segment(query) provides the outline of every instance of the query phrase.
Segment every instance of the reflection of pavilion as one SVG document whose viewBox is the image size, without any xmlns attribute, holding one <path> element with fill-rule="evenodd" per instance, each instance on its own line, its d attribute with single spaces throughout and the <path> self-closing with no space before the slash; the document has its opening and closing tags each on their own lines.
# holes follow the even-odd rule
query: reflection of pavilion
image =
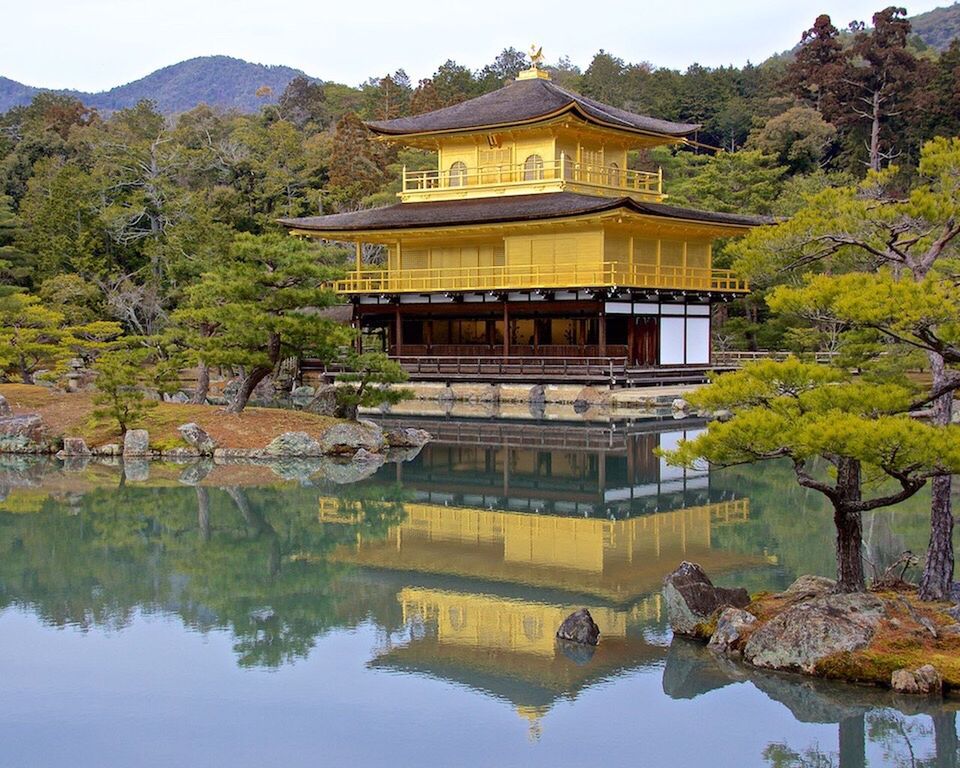
<svg viewBox="0 0 960 768">
<path fill-rule="evenodd" d="M 362 537 L 332 553 L 332 559 L 402 575 L 404 586 L 397 592 L 410 642 L 388 647 L 372 663 L 377 667 L 413 671 L 462 684 L 509 701 L 537 733 L 540 718 L 555 703 L 605 678 L 662 661 L 666 650 L 647 638 L 661 634 L 664 624 L 659 592 L 663 577 L 683 559 L 698 561 L 711 573 L 721 574 L 761 563 L 757 558 L 712 547 L 717 527 L 740 524 L 749 518 L 749 500 L 712 494 L 706 471 L 685 472 L 668 467 L 654 454 L 655 447 L 672 445 L 685 433 L 676 431 L 609 435 L 607 442 L 583 435 L 583 445 L 573 450 L 529 443 L 536 438 L 519 435 L 509 440 L 435 441 L 397 472 L 407 497 L 403 519 L 380 537 Z M 589 608 L 601 629 L 601 643 L 590 656 L 574 659 L 554 641 L 555 631 L 565 616 L 581 605 Z M 320 519 L 326 524 L 353 522 L 363 511 L 335 499 L 321 500 Z"/>
</svg>

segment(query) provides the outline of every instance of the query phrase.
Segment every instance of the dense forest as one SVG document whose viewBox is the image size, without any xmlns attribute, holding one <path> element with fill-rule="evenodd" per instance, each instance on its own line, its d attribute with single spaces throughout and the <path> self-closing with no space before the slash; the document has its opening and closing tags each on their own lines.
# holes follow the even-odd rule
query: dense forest
<svg viewBox="0 0 960 768">
<path fill-rule="evenodd" d="M 524 54 L 509 48 L 476 72 L 448 60 L 429 78 L 413 84 L 403 71 L 368 80 L 358 89 L 294 77 L 279 95 L 261 86 L 262 109 L 252 114 L 200 106 L 168 118 L 149 99 L 105 115 L 69 95 L 38 93 L 31 103 L 0 114 L 0 289 L 6 296 L 0 341 L 20 326 L 41 325 L 28 335 L 36 342 L 26 355 L 0 351 L 1 375 L 24 380 L 121 337 L 165 339 L 152 345 L 160 357 L 203 348 L 217 363 L 258 369 L 258 381 L 288 354 L 330 354 L 331 343 L 305 343 L 306 326 L 253 340 L 210 309 L 230 301 L 232 314 L 250 323 L 290 325 L 291 310 L 307 296 L 321 307 L 333 301 L 316 282 L 335 273 L 342 258 L 337 249 L 283 241 L 276 218 L 394 203 L 400 167 L 427 168 L 434 162 L 430 154 L 373 141 L 362 121 L 420 113 L 456 103 L 499 88 L 528 65 Z M 793 55 L 774 58 L 759 66 L 708 68 L 693 65 L 683 72 L 626 62 L 601 50 L 583 72 L 563 58 L 549 69 L 555 82 L 606 103 L 666 119 L 703 124 L 694 147 L 635 153 L 630 161 L 637 168 L 663 167 L 670 203 L 726 211 L 790 216 L 818 191 L 857 183 L 868 172 L 894 166 L 900 189 L 913 185 L 921 146 L 928 138 L 960 134 L 960 42 L 938 53 L 915 36 L 903 9 L 889 8 L 841 30 L 824 15 L 813 21 Z M 729 310 L 717 333 L 717 347 L 781 348 L 793 339 L 784 321 L 767 321 L 763 290 Z M 303 283 L 267 317 L 255 298 L 275 285 L 264 275 L 279 268 L 257 250 L 273 252 Z M 305 279 L 300 261 L 312 263 L 313 275 Z"/>
</svg>

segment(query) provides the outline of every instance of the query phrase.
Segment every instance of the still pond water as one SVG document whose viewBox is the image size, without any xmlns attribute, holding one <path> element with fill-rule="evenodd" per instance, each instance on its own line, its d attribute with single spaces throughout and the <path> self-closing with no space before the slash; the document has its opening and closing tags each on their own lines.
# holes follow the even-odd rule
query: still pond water
<svg viewBox="0 0 960 768">
<path fill-rule="evenodd" d="M 760 674 L 718 662 L 700 648 L 672 639 L 659 595 L 660 580 L 684 558 L 698 562 L 720 583 L 758 589 L 784 588 L 800 573 L 832 573 L 831 524 L 819 497 L 795 487 L 788 466 L 764 465 L 710 473 L 667 468 L 653 452 L 699 426 L 672 422 L 627 428 L 448 422 L 439 439 L 406 463 L 387 463 L 371 476 L 346 485 L 343 471 L 305 462 L 270 467 L 157 465 L 125 468 L 0 458 L 0 766 L 551 766 L 571 764 L 673 766 L 956 766 L 955 705 L 896 700 L 887 692 Z M 925 543 L 925 498 L 866 519 L 867 556 L 880 567 L 906 549 L 921 551 Z M 593 655 L 557 649 L 552 635 L 566 613 L 587 605 L 604 633 Z"/>
</svg>

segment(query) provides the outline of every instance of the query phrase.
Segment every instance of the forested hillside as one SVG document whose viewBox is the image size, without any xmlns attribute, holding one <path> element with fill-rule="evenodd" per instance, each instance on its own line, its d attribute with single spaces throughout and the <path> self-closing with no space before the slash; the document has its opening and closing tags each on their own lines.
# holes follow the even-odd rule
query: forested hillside
<svg viewBox="0 0 960 768">
<path fill-rule="evenodd" d="M 477 72 L 448 60 L 429 78 L 413 84 L 403 71 L 370 80 L 357 89 L 296 77 L 252 114 L 198 106 L 169 118 L 150 100 L 105 114 L 71 96 L 41 92 L 31 103 L 0 114 L 0 294 L 27 303 L 0 317 L 0 378 L 21 363 L 6 358 L 5 329 L 22 320 L 63 327 L 107 319 L 139 338 L 168 339 L 153 346 L 162 357 L 169 344 L 190 351 L 217 326 L 197 318 L 232 280 L 230 269 L 259 252 L 249 239 L 285 254 L 276 219 L 395 203 L 401 166 L 424 169 L 436 161 L 430 154 L 373 141 L 362 120 L 391 118 L 447 106 L 498 88 L 528 65 L 525 55 L 510 48 Z M 565 59 L 548 68 L 555 82 L 610 104 L 680 122 L 703 123 L 695 146 L 632 154 L 629 164 L 639 169 L 663 168 L 669 202 L 722 211 L 791 215 L 819 192 L 852 188 L 870 171 L 885 171 L 884 182 L 904 191 L 919 183 L 920 147 L 935 136 L 960 136 L 960 43 L 938 54 L 914 47 L 911 25 L 896 9 L 885 9 L 866 24 L 841 31 L 824 15 L 812 21 L 795 55 L 741 68 L 692 66 L 682 73 L 624 61 L 601 50 L 583 72 Z M 729 308 L 716 345 L 779 349 L 801 338 L 780 319 L 767 320 L 762 291 Z M 47 369 L 51 350 L 41 346 L 30 369 Z M 335 270 L 339 251 L 328 248 L 321 253 L 323 263 Z M 727 266 L 731 257 L 719 248 L 716 266 Z M 196 289 L 201 276 L 216 282 Z M 176 91 L 172 75 L 164 87 Z"/>
<path fill-rule="evenodd" d="M 916 16 L 911 19 L 914 33 L 927 45 L 941 51 L 946 49 L 952 40 L 960 37 L 960 3 L 954 3 L 949 6 L 936 9 Z"/>
<path fill-rule="evenodd" d="M 268 66 L 226 56 L 206 56 L 188 60 L 157 70 L 138 80 L 98 93 L 62 91 L 89 106 L 105 112 L 132 107 L 145 98 L 153 101 L 157 110 L 164 115 L 175 115 L 189 110 L 201 104 L 248 113 L 257 112 L 265 102 L 274 101 L 292 79 L 305 74 L 299 70 L 284 66 Z M 0 77 L 0 112 L 28 103 L 41 89 Z"/>
</svg>

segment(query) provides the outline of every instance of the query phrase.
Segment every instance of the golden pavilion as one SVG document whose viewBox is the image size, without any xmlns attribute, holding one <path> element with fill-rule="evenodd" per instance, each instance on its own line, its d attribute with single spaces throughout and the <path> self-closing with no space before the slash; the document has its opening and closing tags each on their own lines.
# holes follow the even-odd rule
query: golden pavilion
<svg viewBox="0 0 960 768">
<path fill-rule="evenodd" d="M 533 66 L 501 89 L 450 107 L 419 115 L 366 123 L 380 139 L 436 152 L 436 168 L 403 172 L 399 203 L 387 207 L 281 221 L 293 234 L 355 244 L 356 266 L 335 288 L 351 300 L 354 325 L 372 336 L 416 378 L 436 377 L 505 380 L 637 382 L 672 370 L 678 377 L 711 364 L 711 305 L 747 292 L 747 284 L 729 271 L 713 268 L 713 241 L 740 235 L 761 222 L 755 217 L 680 208 L 665 203 L 662 173 L 629 168 L 629 152 L 664 145 L 684 145 L 700 126 L 652 118 L 605 105 L 554 84 L 535 56 Z M 386 263 L 376 267 L 362 262 L 363 245 L 381 245 Z"/>
</svg>

